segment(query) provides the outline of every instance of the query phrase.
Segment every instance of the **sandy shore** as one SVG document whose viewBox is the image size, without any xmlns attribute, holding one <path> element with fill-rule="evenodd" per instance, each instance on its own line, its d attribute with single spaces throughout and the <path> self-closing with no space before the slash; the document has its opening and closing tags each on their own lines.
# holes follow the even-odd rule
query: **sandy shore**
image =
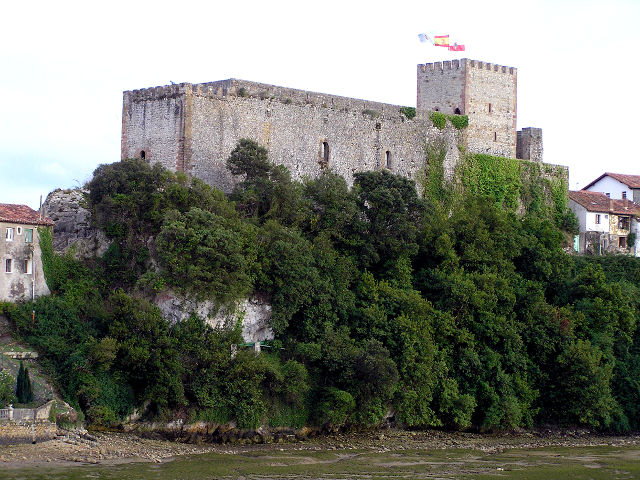
<svg viewBox="0 0 640 480">
<path fill-rule="evenodd" d="M 286 444 L 228 445 L 212 444 L 189 444 L 142 438 L 132 434 L 114 433 L 67 434 L 51 441 L 35 444 L 0 446 L 0 468 L 16 468 L 48 465 L 110 464 L 141 461 L 156 462 L 168 461 L 177 456 L 214 452 L 222 454 L 231 454 L 250 451 L 287 450 L 371 450 L 375 451 L 437 449 L 467 449 L 498 453 L 509 449 L 520 448 L 603 446 L 640 446 L 640 434 L 620 436 L 599 435 L 583 430 L 570 430 L 540 429 L 532 431 L 492 434 L 481 434 L 437 431 L 411 432 L 399 430 L 329 435 Z"/>
</svg>

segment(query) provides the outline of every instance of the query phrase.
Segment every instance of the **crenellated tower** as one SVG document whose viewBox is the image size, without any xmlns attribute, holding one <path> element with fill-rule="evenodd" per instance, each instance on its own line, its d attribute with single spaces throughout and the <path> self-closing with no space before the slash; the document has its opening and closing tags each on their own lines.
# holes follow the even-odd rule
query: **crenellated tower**
<svg viewBox="0 0 640 480">
<path fill-rule="evenodd" d="M 516 130 L 517 108 L 516 96 L 517 90 L 517 69 L 486 62 L 466 59 L 429 63 L 418 65 L 417 74 L 417 109 L 424 111 L 440 111 L 446 114 L 461 114 L 469 116 L 469 125 L 466 132 L 466 147 L 471 152 L 515 158 L 517 138 Z"/>
</svg>

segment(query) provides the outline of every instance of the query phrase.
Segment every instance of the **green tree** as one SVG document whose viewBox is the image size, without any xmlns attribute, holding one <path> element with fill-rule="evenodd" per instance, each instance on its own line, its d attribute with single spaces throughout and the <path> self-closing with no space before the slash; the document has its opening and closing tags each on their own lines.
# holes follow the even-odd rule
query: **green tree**
<svg viewBox="0 0 640 480">
<path fill-rule="evenodd" d="M 14 381 L 12 377 L 6 372 L 0 370 L 0 406 L 5 409 L 8 405 L 16 403 L 17 399 L 14 393 Z"/>
</svg>

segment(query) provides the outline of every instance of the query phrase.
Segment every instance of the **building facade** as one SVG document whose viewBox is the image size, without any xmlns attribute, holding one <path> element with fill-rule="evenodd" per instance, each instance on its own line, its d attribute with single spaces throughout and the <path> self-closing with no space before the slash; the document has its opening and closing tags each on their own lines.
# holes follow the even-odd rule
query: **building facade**
<svg viewBox="0 0 640 480">
<path fill-rule="evenodd" d="M 44 277 L 41 256 L 38 228 L 50 228 L 54 225 L 50 219 L 43 217 L 39 213 L 24 205 L 8 204 L 0 204 L 0 301 L 12 301 L 29 300 L 42 295 L 46 295 L 50 293 Z"/>
<path fill-rule="evenodd" d="M 640 175 L 633 175 L 621 174 L 606 172 L 581 190 L 588 191 L 600 192 L 613 199 L 628 199 L 634 202 L 640 204 Z"/>
<path fill-rule="evenodd" d="M 159 163 L 173 171 L 184 172 L 229 192 L 237 180 L 226 170 L 226 160 L 240 138 L 250 138 L 268 149 L 271 161 L 288 168 L 294 179 L 317 176 L 326 168 L 343 176 L 351 185 L 354 172 L 385 168 L 409 178 L 415 178 L 425 167 L 425 145 L 439 139 L 447 145 L 445 176 L 452 177 L 461 150 L 515 158 L 520 136 L 529 160 L 542 160 L 542 138 L 540 129 L 524 129 L 519 137 L 516 132 L 517 107 L 516 103 L 517 69 L 476 60 L 463 59 L 418 65 L 416 115 L 407 114 L 406 107 L 286 88 L 234 79 L 200 84 L 188 83 L 123 92 L 121 158 L 142 158 L 152 164 Z M 450 115 L 468 115 L 469 124 L 462 134 L 451 127 L 440 131 L 428 117 L 433 110 Z"/>
<path fill-rule="evenodd" d="M 604 193 L 581 190 L 581 191 L 569 191 L 569 206 L 578 217 L 580 230 L 577 252 L 599 255 L 606 253 L 629 253 L 640 257 L 640 250 L 636 239 L 640 233 L 640 206 L 628 199 L 615 199 L 608 196 Z"/>
</svg>

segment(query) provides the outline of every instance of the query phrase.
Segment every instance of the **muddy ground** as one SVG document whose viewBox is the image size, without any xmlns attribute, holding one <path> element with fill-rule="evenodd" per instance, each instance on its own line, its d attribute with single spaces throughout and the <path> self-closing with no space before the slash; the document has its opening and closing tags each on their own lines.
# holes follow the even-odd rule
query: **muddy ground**
<svg viewBox="0 0 640 480">
<path fill-rule="evenodd" d="M 251 445 L 190 444 L 144 438 L 124 433 L 68 432 L 54 440 L 37 444 L 0 446 L 0 469 L 59 465 L 63 466 L 95 464 L 110 465 L 134 462 L 155 462 L 159 463 L 189 455 L 208 453 L 227 454 L 267 454 L 271 452 L 325 452 L 338 451 L 347 453 L 351 451 L 366 452 L 395 452 L 423 450 L 467 450 L 495 454 L 515 449 L 524 449 L 570 447 L 640 447 L 640 434 L 620 436 L 600 435 L 584 430 L 540 429 L 536 430 L 494 434 L 484 434 L 434 431 L 412 432 L 401 430 L 387 430 L 374 432 L 339 434 L 320 436 L 300 441 Z"/>
</svg>

